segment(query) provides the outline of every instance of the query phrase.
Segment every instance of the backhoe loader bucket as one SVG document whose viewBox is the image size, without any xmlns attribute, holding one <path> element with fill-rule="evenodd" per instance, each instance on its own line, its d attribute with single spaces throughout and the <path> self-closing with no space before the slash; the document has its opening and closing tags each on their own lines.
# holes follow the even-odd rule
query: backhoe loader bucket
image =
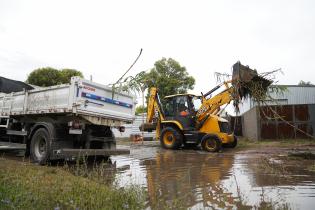
<svg viewBox="0 0 315 210">
<path fill-rule="evenodd" d="M 139 130 L 142 132 L 151 132 L 155 130 L 156 130 L 156 128 L 157 124 L 155 123 L 144 123 L 139 126 Z"/>
<path fill-rule="evenodd" d="M 273 82 L 271 81 L 258 75 L 257 71 L 251 69 L 247 66 L 242 65 L 239 61 L 233 65 L 232 82 L 234 88 L 235 88 L 236 92 L 240 98 L 246 98 L 252 94 L 254 88 L 259 88 L 262 93 L 268 92 L 267 91 L 268 86 Z"/>
</svg>

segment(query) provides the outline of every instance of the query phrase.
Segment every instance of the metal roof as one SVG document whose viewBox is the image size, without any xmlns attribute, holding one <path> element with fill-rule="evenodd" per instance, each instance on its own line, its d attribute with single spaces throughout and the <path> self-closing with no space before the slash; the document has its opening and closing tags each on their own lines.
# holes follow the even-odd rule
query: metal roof
<svg viewBox="0 0 315 210">
<path fill-rule="evenodd" d="M 313 87 L 314 89 L 315 85 L 272 85 L 269 87 L 311 87 L 312 88 Z"/>
<path fill-rule="evenodd" d="M 274 99 L 270 100 L 267 100 L 266 103 L 270 105 L 286 105 L 307 104 L 315 104 L 315 86 L 295 85 L 278 85 L 282 87 L 286 87 L 286 91 L 280 92 L 281 93 L 274 92 L 270 92 L 270 96 Z M 250 98 L 245 100 L 244 100 L 242 104 L 240 104 L 240 115 L 257 105 L 257 103 Z"/>
</svg>

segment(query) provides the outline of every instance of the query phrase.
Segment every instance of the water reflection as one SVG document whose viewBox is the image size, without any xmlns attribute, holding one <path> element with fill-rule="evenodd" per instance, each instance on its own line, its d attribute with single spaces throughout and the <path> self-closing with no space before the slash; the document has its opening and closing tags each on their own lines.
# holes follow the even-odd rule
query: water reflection
<svg viewBox="0 0 315 210">
<path fill-rule="evenodd" d="M 220 185 L 220 180 L 226 179 L 230 174 L 230 170 L 233 164 L 233 156 L 226 158 L 220 158 L 215 155 L 193 153 L 187 154 L 187 151 L 176 151 L 176 152 L 167 150 L 158 152 L 154 160 L 146 160 L 141 163 L 146 167 L 147 175 L 147 186 L 150 197 L 150 206 L 156 206 L 160 200 L 171 202 L 175 200 L 179 200 L 183 206 L 191 207 L 200 202 L 207 206 L 207 202 L 216 205 L 222 206 L 222 203 L 226 202 L 233 202 L 233 198 L 229 194 L 225 194 L 224 191 Z"/>
<path fill-rule="evenodd" d="M 299 170 L 295 166 L 285 175 L 278 175 L 265 173 L 258 168 L 261 157 L 258 155 L 250 155 L 234 154 L 234 152 L 229 151 L 217 154 L 211 154 L 199 151 L 187 150 L 174 151 L 161 149 L 158 147 L 135 147 L 131 149 L 131 156 L 117 156 L 112 158 L 116 165 L 117 171 L 115 178 L 116 183 L 120 186 L 124 186 L 134 184 L 145 187 L 148 192 L 148 208 L 153 208 L 162 209 L 166 207 L 176 208 L 178 206 L 186 208 L 199 209 L 278 209 L 310 209 L 315 203 L 315 181 L 314 174 Z"/>
</svg>

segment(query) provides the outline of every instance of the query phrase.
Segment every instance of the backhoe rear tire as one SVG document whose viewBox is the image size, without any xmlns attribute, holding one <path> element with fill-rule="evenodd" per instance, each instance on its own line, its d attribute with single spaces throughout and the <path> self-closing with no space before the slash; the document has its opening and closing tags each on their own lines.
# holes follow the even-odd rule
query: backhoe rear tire
<svg viewBox="0 0 315 210">
<path fill-rule="evenodd" d="M 202 138 L 201 143 L 202 149 L 208 152 L 216 152 L 220 151 L 222 146 L 222 142 L 218 136 L 214 135 L 207 134 L 209 135 L 206 135 Z"/>
<path fill-rule="evenodd" d="M 165 127 L 162 131 L 160 137 L 160 141 L 163 148 L 170 149 L 178 149 L 182 146 L 183 140 L 183 136 L 181 132 L 177 129 L 172 127 Z"/>
</svg>

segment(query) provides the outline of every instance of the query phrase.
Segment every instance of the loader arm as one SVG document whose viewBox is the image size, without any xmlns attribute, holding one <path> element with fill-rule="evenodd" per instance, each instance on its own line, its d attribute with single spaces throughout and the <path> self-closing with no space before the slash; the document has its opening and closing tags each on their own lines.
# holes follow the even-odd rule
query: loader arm
<svg viewBox="0 0 315 210">
<path fill-rule="evenodd" d="M 229 103 L 234 99 L 233 96 L 233 87 L 228 85 L 232 82 L 229 81 L 217 86 L 220 87 L 224 85 L 226 89 L 224 90 L 220 93 L 214 96 L 207 99 L 206 100 L 206 96 L 210 94 L 208 93 L 204 96 L 202 96 L 202 104 L 198 111 L 197 110 L 196 119 L 196 123 L 200 125 L 204 121 L 212 114 L 217 114 L 221 106 Z"/>
<path fill-rule="evenodd" d="M 147 112 L 146 123 L 145 123 L 140 126 L 140 130 L 145 131 L 149 131 L 156 130 L 156 139 L 158 139 L 160 135 L 161 125 L 161 121 L 164 121 L 165 118 L 161 103 L 159 97 L 157 89 L 158 88 L 152 87 L 150 90 L 149 100 L 148 101 Z M 158 117 L 156 122 L 153 122 L 154 117 L 156 112 L 158 113 Z"/>
<path fill-rule="evenodd" d="M 157 91 L 157 88 L 152 88 L 150 89 L 149 102 L 148 100 L 147 114 L 146 123 L 152 123 L 156 111 L 157 111 L 159 116 L 159 121 L 163 121 L 164 119 L 164 114 L 162 108 Z"/>
<path fill-rule="evenodd" d="M 206 120 L 211 114 L 217 114 L 219 109 L 222 105 L 230 103 L 233 99 L 239 101 L 246 97 L 250 96 L 251 92 L 250 87 L 254 85 L 260 87 L 262 92 L 266 92 L 268 87 L 273 82 L 263 77 L 259 76 L 256 70 L 251 69 L 247 66 L 242 65 L 239 61 L 233 65 L 232 80 L 224 82 L 211 90 L 205 94 L 202 98 L 202 104 L 198 111 L 196 115 L 196 119 L 197 123 L 202 124 L 202 122 Z M 225 86 L 225 90 L 218 94 L 214 96 L 207 99 L 205 98 L 209 95 L 220 88 L 220 87 Z"/>
</svg>

